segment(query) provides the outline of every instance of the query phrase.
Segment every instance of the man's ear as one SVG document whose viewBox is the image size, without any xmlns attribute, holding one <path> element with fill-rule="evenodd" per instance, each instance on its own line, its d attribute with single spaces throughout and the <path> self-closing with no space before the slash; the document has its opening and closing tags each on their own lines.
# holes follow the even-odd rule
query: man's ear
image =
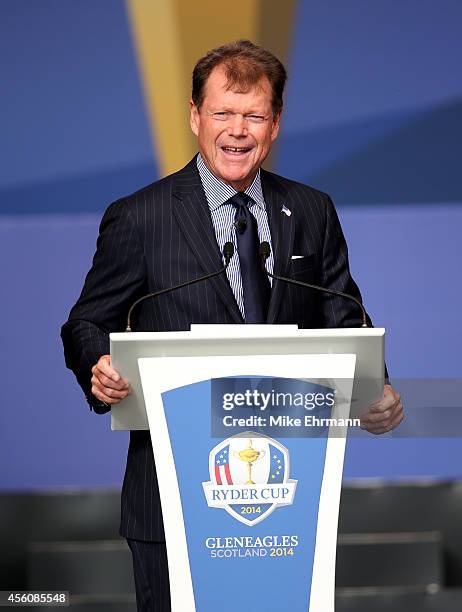
<svg viewBox="0 0 462 612">
<path fill-rule="evenodd" d="M 282 111 L 277 114 L 277 115 L 273 117 L 273 122 L 271 136 L 271 141 L 273 142 L 277 137 L 279 132 L 280 122 Z"/>
<path fill-rule="evenodd" d="M 193 133 L 197 136 L 198 136 L 200 120 L 200 116 L 199 111 L 195 104 L 194 104 L 193 100 L 189 100 L 190 114 L 190 126 Z"/>
</svg>

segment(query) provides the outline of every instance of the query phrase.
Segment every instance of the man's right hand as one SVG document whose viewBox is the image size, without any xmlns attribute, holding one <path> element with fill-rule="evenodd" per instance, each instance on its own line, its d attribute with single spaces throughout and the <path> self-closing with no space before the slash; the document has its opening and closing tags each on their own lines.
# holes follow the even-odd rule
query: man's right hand
<svg viewBox="0 0 462 612">
<path fill-rule="evenodd" d="M 128 381 L 120 376 L 116 370 L 112 368 L 110 355 L 103 355 L 92 368 L 91 389 L 93 395 L 99 400 L 112 405 L 116 404 L 129 395 L 131 391 Z"/>
</svg>

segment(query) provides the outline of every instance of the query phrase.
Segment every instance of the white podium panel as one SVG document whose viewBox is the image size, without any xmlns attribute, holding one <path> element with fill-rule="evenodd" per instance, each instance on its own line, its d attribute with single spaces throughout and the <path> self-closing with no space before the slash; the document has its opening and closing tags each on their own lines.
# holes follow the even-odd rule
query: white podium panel
<svg viewBox="0 0 462 612">
<path fill-rule="evenodd" d="M 173 612 L 233 612 L 237 610 L 309 612 L 334 612 L 335 562 L 338 512 L 346 437 L 349 427 L 359 428 L 359 416 L 371 401 L 382 395 L 384 379 L 384 329 L 298 330 L 296 326 L 223 325 L 194 327 L 188 332 L 123 333 L 110 335 L 113 366 L 131 383 L 132 394 L 112 410 L 112 429 L 150 429 L 158 478 L 167 546 Z"/>
<path fill-rule="evenodd" d="M 251 355 L 140 358 L 139 364 L 161 495 L 169 564 L 172 612 L 230 612 L 236 609 L 280 611 L 282 594 L 291 612 L 334 612 L 336 533 L 345 443 L 356 357 L 348 354 L 332 355 L 288 354 Z M 331 424 L 313 428 L 306 423 L 316 405 Z M 234 553 L 232 557 L 214 556 L 218 552 Z M 251 429 L 242 431 L 250 420 Z M 311 381 L 329 381 L 323 385 Z"/>
</svg>

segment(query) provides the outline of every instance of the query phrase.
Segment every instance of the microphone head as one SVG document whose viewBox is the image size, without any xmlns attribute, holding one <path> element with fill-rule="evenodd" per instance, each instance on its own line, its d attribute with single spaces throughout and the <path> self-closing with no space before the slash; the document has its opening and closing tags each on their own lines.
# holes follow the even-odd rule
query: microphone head
<svg viewBox="0 0 462 612">
<path fill-rule="evenodd" d="M 243 234 L 245 231 L 247 227 L 247 221 L 244 219 L 240 219 L 234 223 L 236 229 L 239 234 Z"/>
<path fill-rule="evenodd" d="M 259 254 L 261 258 L 265 261 L 267 260 L 270 254 L 271 250 L 269 243 L 266 241 L 260 243 L 259 248 Z"/>
<path fill-rule="evenodd" d="M 224 245 L 223 249 L 223 253 L 225 260 L 225 265 L 228 265 L 230 261 L 234 254 L 234 244 L 231 242 L 226 242 Z"/>
</svg>

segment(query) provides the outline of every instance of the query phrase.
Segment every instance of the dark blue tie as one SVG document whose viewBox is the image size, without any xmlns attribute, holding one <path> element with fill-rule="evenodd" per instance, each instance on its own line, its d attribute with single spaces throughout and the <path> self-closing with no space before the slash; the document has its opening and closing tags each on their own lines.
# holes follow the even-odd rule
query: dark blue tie
<svg viewBox="0 0 462 612">
<path fill-rule="evenodd" d="M 245 319 L 246 323 L 265 323 L 267 314 L 270 295 L 270 284 L 267 276 L 262 269 L 259 253 L 259 243 L 257 221 L 248 208 L 253 202 L 251 198 L 241 191 L 228 200 L 236 207 L 235 222 L 238 251 L 243 289 Z"/>
</svg>

